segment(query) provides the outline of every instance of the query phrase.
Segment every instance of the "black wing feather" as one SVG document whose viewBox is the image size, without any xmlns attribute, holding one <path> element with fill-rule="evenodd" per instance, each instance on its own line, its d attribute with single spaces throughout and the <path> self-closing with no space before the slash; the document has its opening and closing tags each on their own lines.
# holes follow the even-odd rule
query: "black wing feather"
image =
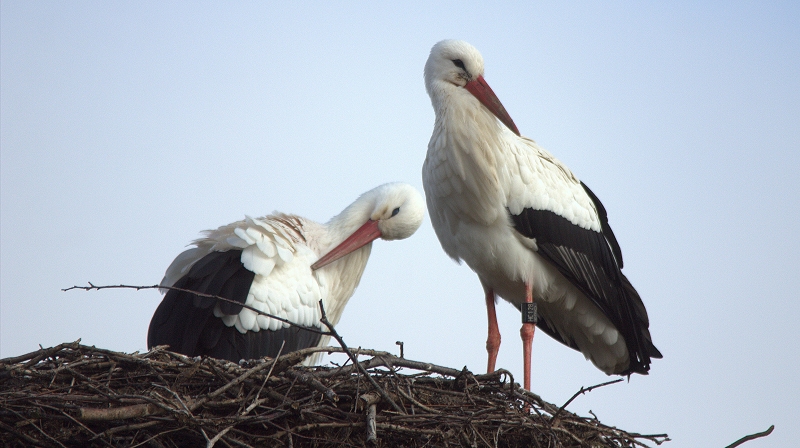
<svg viewBox="0 0 800 448">
<path fill-rule="evenodd" d="M 628 370 L 620 374 L 640 373 L 645 374 L 649 371 L 650 358 L 661 358 L 661 354 L 652 343 L 649 331 L 649 323 L 646 311 L 639 295 L 621 271 L 622 257 L 620 248 L 608 222 L 606 212 L 599 200 L 585 185 L 581 183 L 596 207 L 601 223 L 602 232 L 585 229 L 573 224 L 563 217 L 549 210 L 524 209 L 519 215 L 510 215 L 515 229 L 524 236 L 536 239 L 539 254 L 555 266 L 570 282 L 581 290 L 609 319 L 625 339 L 630 356 L 630 364 Z M 552 337 L 568 346 L 577 349 L 573 340 L 565 341 L 545 322 L 539 322 L 539 326 Z"/>
<path fill-rule="evenodd" d="M 321 338 L 320 334 L 293 326 L 274 331 L 262 330 L 257 332 L 249 331 L 243 334 L 234 327 L 227 327 L 221 319 L 213 315 L 215 302 L 220 302 L 220 310 L 225 314 L 239 314 L 246 299 L 255 274 L 244 267 L 241 261 L 241 249 L 222 252 L 212 252 L 196 262 L 187 274 L 175 283 L 173 287 L 226 298 L 235 301 L 240 305 L 203 297 L 185 291 L 169 290 L 153 315 L 148 332 L 148 348 L 158 345 L 168 345 L 176 352 L 189 356 L 208 356 L 237 362 L 241 359 L 251 359 L 267 356 L 276 357 L 283 342 L 282 354 L 317 345 Z"/>
<path fill-rule="evenodd" d="M 624 267 L 621 249 L 613 232 L 608 222 L 607 213 L 605 208 L 595 194 L 581 181 L 581 185 L 594 204 L 601 222 L 601 226 L 602 232 L 611 248 L 620 269 Z"/>
</svg>

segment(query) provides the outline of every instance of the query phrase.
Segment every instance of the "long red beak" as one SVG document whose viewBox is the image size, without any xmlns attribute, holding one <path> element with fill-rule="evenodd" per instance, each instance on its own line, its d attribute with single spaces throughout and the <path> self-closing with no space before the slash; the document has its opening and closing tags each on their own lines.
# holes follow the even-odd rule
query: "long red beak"
<svg viewBox="0 0 800 448">
<path fill-rule="evenodd" d="M 312 270 L 316 270 L 333 262 L 358 249 L 380 237 L 381 233 L 378 227 L 378 221 L 369 220 L 341 243 L 317 261 L 311 267 Z"/>
<path fill-rule="evenodd" d="M 516 126 L 504 107 L 491 88 L 481 75 L 475 79 L 468 82 L 464 87 L 471 93 L 504 124 L 518 136 L 521 135 Z"/>
</svg>

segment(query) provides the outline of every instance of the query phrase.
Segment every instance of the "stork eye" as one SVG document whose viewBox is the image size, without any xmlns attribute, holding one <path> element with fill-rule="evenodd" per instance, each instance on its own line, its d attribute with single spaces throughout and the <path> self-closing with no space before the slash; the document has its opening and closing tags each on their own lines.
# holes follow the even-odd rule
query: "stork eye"
<svg viewBox="0 0 800 448">
<path fill-rule="evenodd" d="M 396 208 L 392 211 L 392 212 L 391 216 L 393 217 L 399 213 L 400 212 L 400 208 L 398 207 Z"/>
<path fill-rule="evenodd" d="M 456 59 L 451 61 L 454 63 L 455 67 L 456 66 L 464 70 L 466 70 L 465 66 L 462 60 L 460 59 Z"/>
</svg>

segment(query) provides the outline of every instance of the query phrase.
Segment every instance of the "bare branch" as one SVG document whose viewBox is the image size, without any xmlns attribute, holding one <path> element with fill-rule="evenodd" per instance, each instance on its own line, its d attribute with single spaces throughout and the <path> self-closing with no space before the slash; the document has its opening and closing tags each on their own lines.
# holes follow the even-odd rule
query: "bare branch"
<svg viewBox="0 0 800 448">
<path fill-rule="evenodd" d="M 78 418 L 87 421 L 97 421 L 122 420 L 141 417 L 163 413 L 163 411 L 157 407 L 148 403 L 121 407 L 107 408 L 80 408 Z"/>
<path fill-rule="evenodd" d="M 734 448 L 739 446 L 748 441 L 767 436 L 771 434 L 774 429 L 774 425 L 771 425 L 768 429 L 762 432 L 756 433 L 743 437 L 732 444 L 727 446 L 726 448 Z"/>
<path fill-rule="evenodd" d="M 237 305 L 261 315 L 274 319 L 292 326 L 325 336 L 330 336 L 331 333 L 323 331 L 315 327 L 309 327 L 297 324 L 287 319 L 267 313 L 245 304 L 238 301 L 216 295 L 208 294 L 188 289 L 180 288 L 169 286 L 154 285 L 146 286 L 126 285 L 122 284 L 118 285 L 109 285 L 97 286 L 88 281 L 89 286 L 74 286 L 62 289 L 64 292 L 76 289 L 85 291 L 109 289 L 133 289 L 137 290 L 157 289 L 184 292 L 193 294 L 199 297 L 214 299 Z"/>
<path fill-rule="evenodd" d="M 567 402 L 563 404 L 553 416 L 552 421 L 555 422 L 560 413 L 575 399 L 580 395 L 587 393 L 597 388 L 603 387 L 609 385 L 618 383 L 624 380 L 621 378 L 619 379 L 602 383 L 586 388 L 583 387 L 570 398 Z"/>
<path fill-rule="evenodd" d="M 405 415 L 405 411 L 396 404 L 388 394 L 368 373 L 349 349 L 341 336 L 336 331 L 332 324 L 328 321 L 322 300 L 320 300 L 319 305 L 321 312 L 321 317 L 320 321 L 326 326 L 331 334 L 337 341 L 345 352 L 346 352 L 353 363 L 366 378 L 388 403 L 398 412 Z"/>
</svg>

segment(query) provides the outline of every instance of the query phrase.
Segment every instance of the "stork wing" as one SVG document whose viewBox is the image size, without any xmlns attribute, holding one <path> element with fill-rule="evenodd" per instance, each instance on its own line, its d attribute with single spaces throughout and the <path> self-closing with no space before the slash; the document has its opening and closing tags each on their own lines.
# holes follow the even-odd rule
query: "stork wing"
<svg viewBox="0 0 800 448">
<path fill-rule="evenodd" d="M 581 182 L 582 187 L 595 206 L 602 231 L 587 229 L 573 223 L 553 211 L 530 208 L 525 208 L 518 214 L 509 213 L 515 228 L 522 236 L 536 239 L 539 254 L 552 264 L 574 285 L 579 289 L 608 317 L 625 339 L 631 358 L 629 372 L 646 373 L 649 369 L 650 357 L 660 358 L 661 354 L 652 344 L 648 328 L 649 324 L 646 311 L 639 295 L 621 271 L 622 258 L 620 249 L 608 223 L 604 207 L 593 193 Z"/>
<path fill-rule="evenodd" d="M 319 327 L 319 300 L 328 298 L 324 272 L 313 273 L 309 267 L 317 257 L 305 244 L 301 229 L 292 226 L 286 216 L 261 219 L 247 219 L 210 232 L 207 237 L 197 241 L 197 246 L 178 256 L 168 270 L 162 285 L 223 297 L 306 327 Z M 276 355 L 284 343 L 283 353 L 317 345 L 321 338 L 320 334 L 287 324 L 238 305 L 181 291 L 169 290 L 153 316 L 148 335 L 148 347 L 167 343 L 174 350 L 190 356 L 205 355 L 233 361 Z M 179 277 L 172 286 L 167 283 L 170 279 Z"/>
</svg>

